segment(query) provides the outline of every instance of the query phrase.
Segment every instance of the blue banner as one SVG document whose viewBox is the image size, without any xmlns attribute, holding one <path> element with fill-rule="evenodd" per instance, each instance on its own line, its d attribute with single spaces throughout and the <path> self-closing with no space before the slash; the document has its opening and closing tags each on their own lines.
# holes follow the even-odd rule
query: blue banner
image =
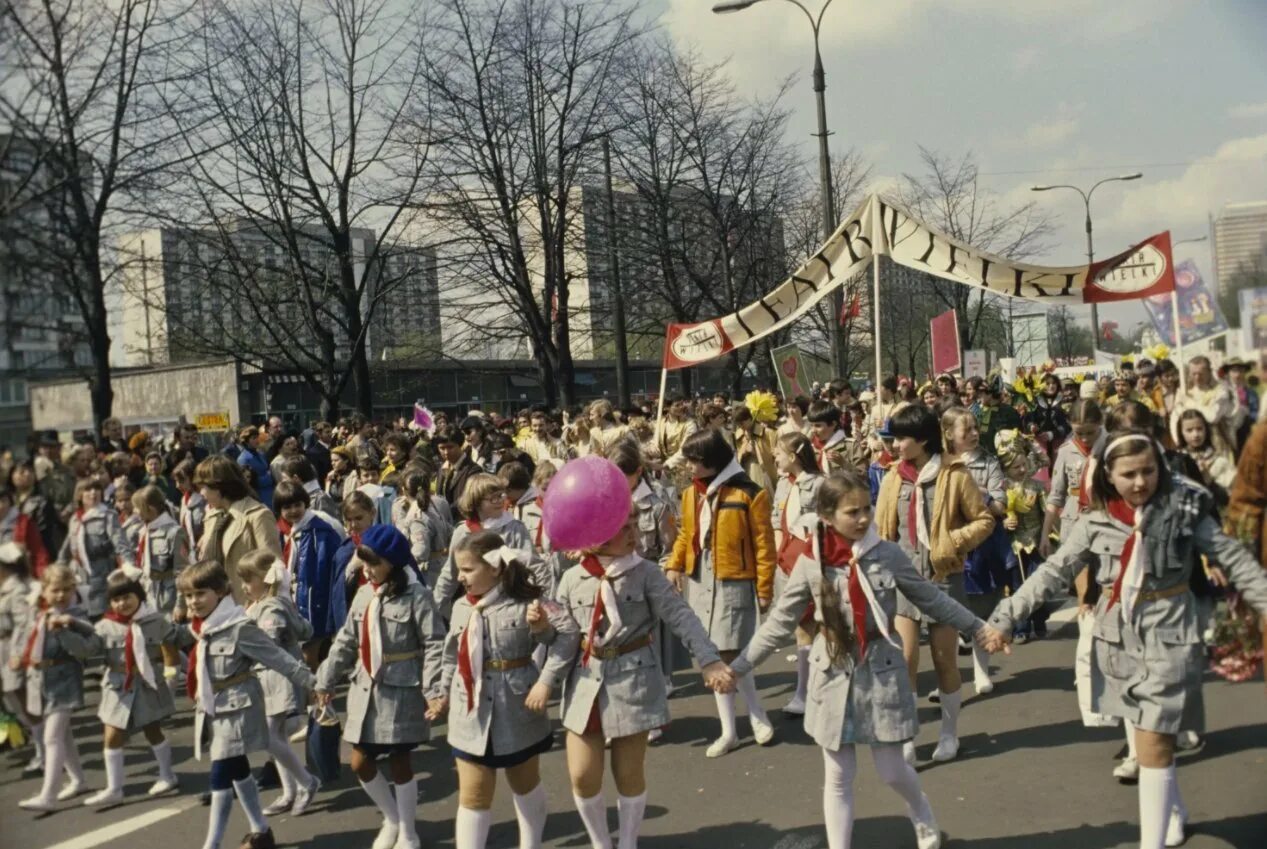
<svg viewBox="0 0 1267 849">
<path fill-rule="evenodd" d="M 1206 286 L 1196 265 L 1190 260 L 1185 260 L 1175 268 L 1175 297 L 1166 294 L 1145 298 L 1144 304 L 1162 341 L 1171 348 L 1176 346 L 1172 313 L 1173 305 L 1177 300 L 1180 326 L 1184 345 L 1188 345 L 1228 330 L 1228 326 L 1213 294 Z"/>
</svg>

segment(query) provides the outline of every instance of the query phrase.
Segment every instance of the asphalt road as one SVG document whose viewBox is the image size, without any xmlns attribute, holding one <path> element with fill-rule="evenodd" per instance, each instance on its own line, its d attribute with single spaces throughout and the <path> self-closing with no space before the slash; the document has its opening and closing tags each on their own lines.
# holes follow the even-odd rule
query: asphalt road
<svg viewBox="0 0 1267 849">
<path fill-rule="evenodd" d="M 991 695 L 966 697 L 960 722 L 961 752 L 957 762 L 933 765 L 928 761 L 937 736 L 937 707 L 921 702 L 920 774 L 950 849 L 1113 849 L 1137 845 L 1136 788 L 1118 785 L 1109 775 L 1122 740 L 1118 731 L 1081 727 L 1071 678 L 1074 632 L 1067 626 L 1052 638 L 1017 648 L 1012 656 L 996 658 L 996 689 Z M 758 670 L 758 685 L 777 728 L 776 744 L 762 749 L 750 741 L 721 760 L 706 760 L 703 749 L 718 732 L 711 696 L 691 672 L 678 674 L 672 725 L 648 756 L 649 800 L 641 849 L 818 849 L 826 845 L 821 826 L 821 755 L 795 720 L 778 713 L 794 682 L 793 666 L 782 653 Z M 176 717 L 170 731 L 184 794 L 153 800 L 144 795 L 154 771 L 151 755 L 139 736 L 127 750 L 127 802 L 110 810 L 94 811 L 70 804 L 46 816 L 19 810 L 15 802 L 37 792 L 36 779 L 20 777 L 18 754 L 0 755 L 1 847 L 28 849 L 121 849 L 125 847 L 197 848 L 204 840 L 206 811 L 195 798 L 206 786 L 206 766 L 192 760 L 191 715 L 187 709 Z M 1178 775 L 1192 818 L 1187 845 L 1191 849 L 1267 849 L 1267 695 L 1261 680 L 1234 686 L 1212 677 L 1206 683 L 1208 727 L 1203 748 L 1181 757 Z M 303 818 L 277 817 L 271 822 L 280 845 L 335 849 L 368 847 L 378 826 L 375 811 L 346 769 L 342 781 L 324 789 Z M 426 847 L 451 847 L 457 778 L 440 727 L 437 738 L 414 755 L 420 784 L 419 831 Z M 914 834 L 899 799 L 876 778 L 869 756 L 860 752 L 854 847 L 914 849 Z M 585 848 L 588 844 L 572 804 L 560 741 L 541 767 L 550 798 L 546 846 Z M 77 716 L 75 729 L 92 789 L 103 784 L 99 726 L 89 709 Z M 498 788 L 489 847 L 516 847 L 517 835 L 508 787 Z M 236 807 L 225 844 L 232 849 L 247 827 Z M 615 829 L 615 791 L 609 780 L 607 791 L 611 824 Z M 921 674 L 921 693 L 934 686 L 931 670 Z"/>
</svg>

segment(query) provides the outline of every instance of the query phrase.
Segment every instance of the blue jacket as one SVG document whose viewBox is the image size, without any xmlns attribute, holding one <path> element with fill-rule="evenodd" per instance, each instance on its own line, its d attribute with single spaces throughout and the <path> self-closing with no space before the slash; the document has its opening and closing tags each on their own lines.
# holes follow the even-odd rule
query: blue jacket
<svg viewBox="0 0 1267 849">
<path fill-rule="evenodd" d="M 249 469 L 254 473 L 256 491 L 260 502 L 271 511 L 273 502 L 274 481 L 272 477 L 269 465 L 262 455 L 243 447 L 237 459 L 237 464 Z"/>
<path fill-rule="evenodd" d="M 347 615 L 347 598 L 343 587 L 342 573 L 337 564 L 340 546 L 342 541 L 338 532 L 318 516 L 313 516 L 307 525 L 293 535 L 292 546 L 298 546 L 294 553 L 294 565 L 296 604 L 301 615 L 312 625 L 314 639 L 334 634 L 342 627 Z"/>
</svg>

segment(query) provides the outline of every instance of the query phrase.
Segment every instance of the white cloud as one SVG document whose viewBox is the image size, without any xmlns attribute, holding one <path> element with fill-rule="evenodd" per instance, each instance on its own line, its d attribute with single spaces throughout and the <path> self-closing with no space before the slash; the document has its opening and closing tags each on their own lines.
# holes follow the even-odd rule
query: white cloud
<svg viewBox="0 0 1267 849">
<path fill-rule="evenodd" d="M 1230 107 L 1227 112 L 1228 116 L 1235 119 L 1250 119 L 1267 117 L 1267 101 L 1256 103 L 1245 103 Z"/>
</svg>

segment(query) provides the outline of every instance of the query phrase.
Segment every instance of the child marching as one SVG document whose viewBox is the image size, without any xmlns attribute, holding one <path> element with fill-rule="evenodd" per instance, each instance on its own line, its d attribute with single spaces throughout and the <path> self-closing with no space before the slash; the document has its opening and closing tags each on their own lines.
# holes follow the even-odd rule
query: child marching
<svg viewBox="0 0 1267 849">
<path fill-rule="evenodd" d="M 157 486 L 147 485 L 132 495 L 132 503 L 136 514 L 143 523 L 137 543 L 135 562 L 149 604 L 158 612 L 172 617 L 179 605 L 176 583 L 179 573 L 189 564 L 191 546 L 186 532 L 168 511 L 168 503 L 163 493 Z"/>
<path fill-rule="evenodd" d="M 87 615 L 94 620 L 106 611 L 106 578 L 122 563 L 130 563 L 133 559 L 133 552 L 127 548 L 116 513 L 103 502 L 103 484 L 94 478 L 87 478 L 76 484 L 74 492 L 75 511 L 70 519 L 69 530 L 58 557 L 58 562 L 72 565 L 78 578 L 85 586 Z"/>
</svg>

